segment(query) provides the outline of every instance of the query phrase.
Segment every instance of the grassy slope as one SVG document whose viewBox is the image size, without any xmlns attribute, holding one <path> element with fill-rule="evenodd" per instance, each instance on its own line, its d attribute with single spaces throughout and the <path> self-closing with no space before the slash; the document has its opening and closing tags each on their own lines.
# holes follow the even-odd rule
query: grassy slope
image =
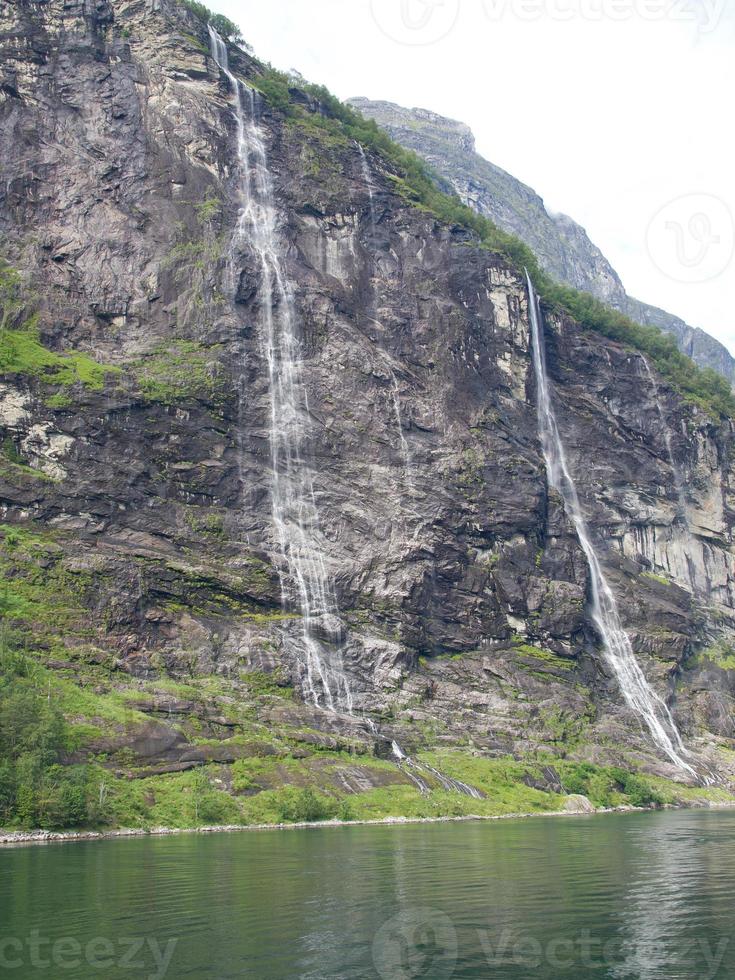
<svg viewBox="0 0 735 980">
<path fill-rule="evenodd" d="M 183 682 L 165 678 L 143 681 L 111 672 L 106 666 L 80 661 L 61 669 L 39 668 L 35 678 L 39 692 L 60 707 L 67 722 L 67 747 L 77 758 L 88 757 L 84 767 L 90 812 L 84 826 L 145 828 L 157 826 L 187 828 L 217 824 L 253 824 L 326 819 L 376 819 L 393 816 L 430 817 L 548 812 L 563 808 L 565 796 L 528 785 L 543 783 L 543 767 L 553 765 L 567 792 L 586 795 L 596 807 L 733 800 L 724 790 L 691 790 L 655 777 L 555 758 L 542 753 L 524 760 L 476 757 L 467 748 L 421 752 L 419 759 L 482 790 L 486 798 L 478 800 L 437 788 L 422 796 L 392 762 L 374 757 L 365 746 L 345 744 L 343 751 L 320 750 L 307 742 L 309 731 L 258 722 L 257 708 L 289 699 L 290 692 L 279 690 L 266 675 L 247 676 L 245 686 L 218 677 L 193 678 Z M 141 707 L 167 695 L 193 702 L 193 714 L 181 723 L 171 722 L 171 727 L 183 730 L 194 746 L 240 746 L 247 755 L 231 763 L 209 763 L 183 773 L 153 774 L 124 744 L 151 719 Z M 196 733 L 196 712 L 200 707 L 226 714 L 235 724 L 226 743 Z M 378 784 L 372 789 L 352 794 L 345 791 L 343 778 L 358 773 Z M 87 754 L 101 737 L 121 736 L 119 748 Z M 5 820 L 8 827 L 24 827 L 23 820 Z M 43 823 L 53 829 L 53 820 Z"/>
</svg>

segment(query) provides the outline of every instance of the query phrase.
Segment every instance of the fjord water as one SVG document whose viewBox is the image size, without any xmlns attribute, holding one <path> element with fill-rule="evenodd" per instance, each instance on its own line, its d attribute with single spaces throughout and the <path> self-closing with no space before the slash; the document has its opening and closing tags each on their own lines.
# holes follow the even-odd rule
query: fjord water
<svg viewBox="0 0 735 980">
<path fill-rule="evenodd" d="M 526 273 L 528 291 L 532 352 L 536 383 L 538 429 L 549 483 L 561 496 L 567 516 L 572 522 L 589 567 L 592 617 L 602 640 L 605 659 L 613 671 L 625 701 L 644 721 L 656 745 L 680 770 L 692 776 L 697 775 L 684 757 L 687 753 L 676 725 L 667 705 L 648 683 L 621 622 L 616 599 L 608 582 L 582 510 L 575 483 L 567 462 L 565 447 L 560 434 L 553 405 L 546 364 L 545 338 L 540 304 L 529 275 Z"/>
<path fill-rule="evenodd" d="M 666 811 L 653 813 L 448 824 L 368 826 L 122 840 L 0 849 L 0 954 L 21 965 L 1 971 L 9 977 L 130 978 L 164 976 L 151 950 L 172 952 L 166 977 L 206 980 L 246 977 L 262 980 L 400 980 L 404 978 L 525 980 L 529 977 L 614 980 L 713 980 L 735 976 L 735 811 Z M 80 943 L 82 961 L 90 940 L 107 940 L 112 950 L 105 970 L 83 962 L 76 966 L 32 968 L 27 944 L 19 954 L 6 941 L 18 937 L 25 945 L 36 929 L 42 955 L 50 956 L 50 942 L 65 938 Z M 119 962 L 134 940 L 142 944 L 132 967 Z"/>
</svg>

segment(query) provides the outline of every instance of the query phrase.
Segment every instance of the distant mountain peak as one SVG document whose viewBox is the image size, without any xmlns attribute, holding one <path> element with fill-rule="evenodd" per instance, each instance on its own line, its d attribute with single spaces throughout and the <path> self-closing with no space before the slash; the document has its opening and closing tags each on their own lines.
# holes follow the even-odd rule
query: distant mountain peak
<svg viewBox="0 0 735 980">
<path fill-rule="evenodd" d="M 549 210 L 537 192 L 477 153 L 474 135 L 468 125 L 423 108 L 408 108 L 386 101 L 373 101 L 359 96 L 348 101 L 367 117 L 372 118 L 398 142 L 422 156 L 443 180 L 447 181 L 465 204 L 489 218 L 502 229 L 519 237 L 533 249 L 542 267 L 557 280 L 589 293 L 641 323 L 651 325 L 673 335 L 679 348 L 700 366 L 714 369 L 735 384 L 735 360 L 721 343 L 701 329 L 693 327 L 674 315 L 629 296 L 618 274 L 599 248 L 590 240 L 584 228 L 568 215 Z"/>
</svg>

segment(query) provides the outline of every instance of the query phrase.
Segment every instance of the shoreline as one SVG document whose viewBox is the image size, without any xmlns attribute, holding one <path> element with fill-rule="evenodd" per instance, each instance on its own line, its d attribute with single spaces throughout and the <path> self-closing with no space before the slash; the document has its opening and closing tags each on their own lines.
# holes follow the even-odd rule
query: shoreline
<svg viewBox="0 0 735 980">
<path fill-rule="evenodd" d="M 675 804 L 647 807 L 622 806 L 596 809 L 577 809 L 499 814 L 432 817 L 414 817 L 392 816 L 381 818 L 346 821 L 337 819 L 305 822 L 235 825 L 217 825 L 188 828 L 155 827 L 151 828 L 122 828 L 99 831 L 0 831 L 0 848 L 22 845 L 62 843 L 173 836 L 188 834 L 210 834 L 369 826 L 399 826 L 417 824 L 480 822 L 548 817 L 594 816 L 618 813 L 643 813 L 671 809 L 683 810 L 734 809 L 734 801 L 681 805 Z"/>
</svg>

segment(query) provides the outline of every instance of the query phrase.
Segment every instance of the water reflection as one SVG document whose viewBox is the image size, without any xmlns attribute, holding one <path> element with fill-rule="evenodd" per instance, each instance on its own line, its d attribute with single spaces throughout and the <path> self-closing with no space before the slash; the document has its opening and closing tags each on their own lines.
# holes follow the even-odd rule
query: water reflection
<svg viewBox="0 0 735 980">
<path fill-rule="evenodd" d="M 21 940 L 20 964 L 7 973 L 14 978 L 62 975 L 77 980 L 162 976 L 155 957 L 175 944 L 166 977 L 202 980 L 249 977 L 259 980 L 401 980 L 405 977 L 523 980 L 530 978 L 675 980 L 735 977 L 735 949 L 729 948 L 735 920 L 730 894 L 735 875 L 735 814 L 691 811 L 604 817 L 370 827 L 135 840 L 0 850 L 0 939 Z M 80 963 L 42 973 L 32 964 L 29 937 L 44 938 L 47 955 L 58 939 L 77 943 Z M 88 946 L 99 939 L 110 943 L 114 954 L 104 971 L 89 965 Z M 140 969 L 132 970 L 122 962 L 120 942 L 127 937 L 141 940 Z"/>
</svg>

